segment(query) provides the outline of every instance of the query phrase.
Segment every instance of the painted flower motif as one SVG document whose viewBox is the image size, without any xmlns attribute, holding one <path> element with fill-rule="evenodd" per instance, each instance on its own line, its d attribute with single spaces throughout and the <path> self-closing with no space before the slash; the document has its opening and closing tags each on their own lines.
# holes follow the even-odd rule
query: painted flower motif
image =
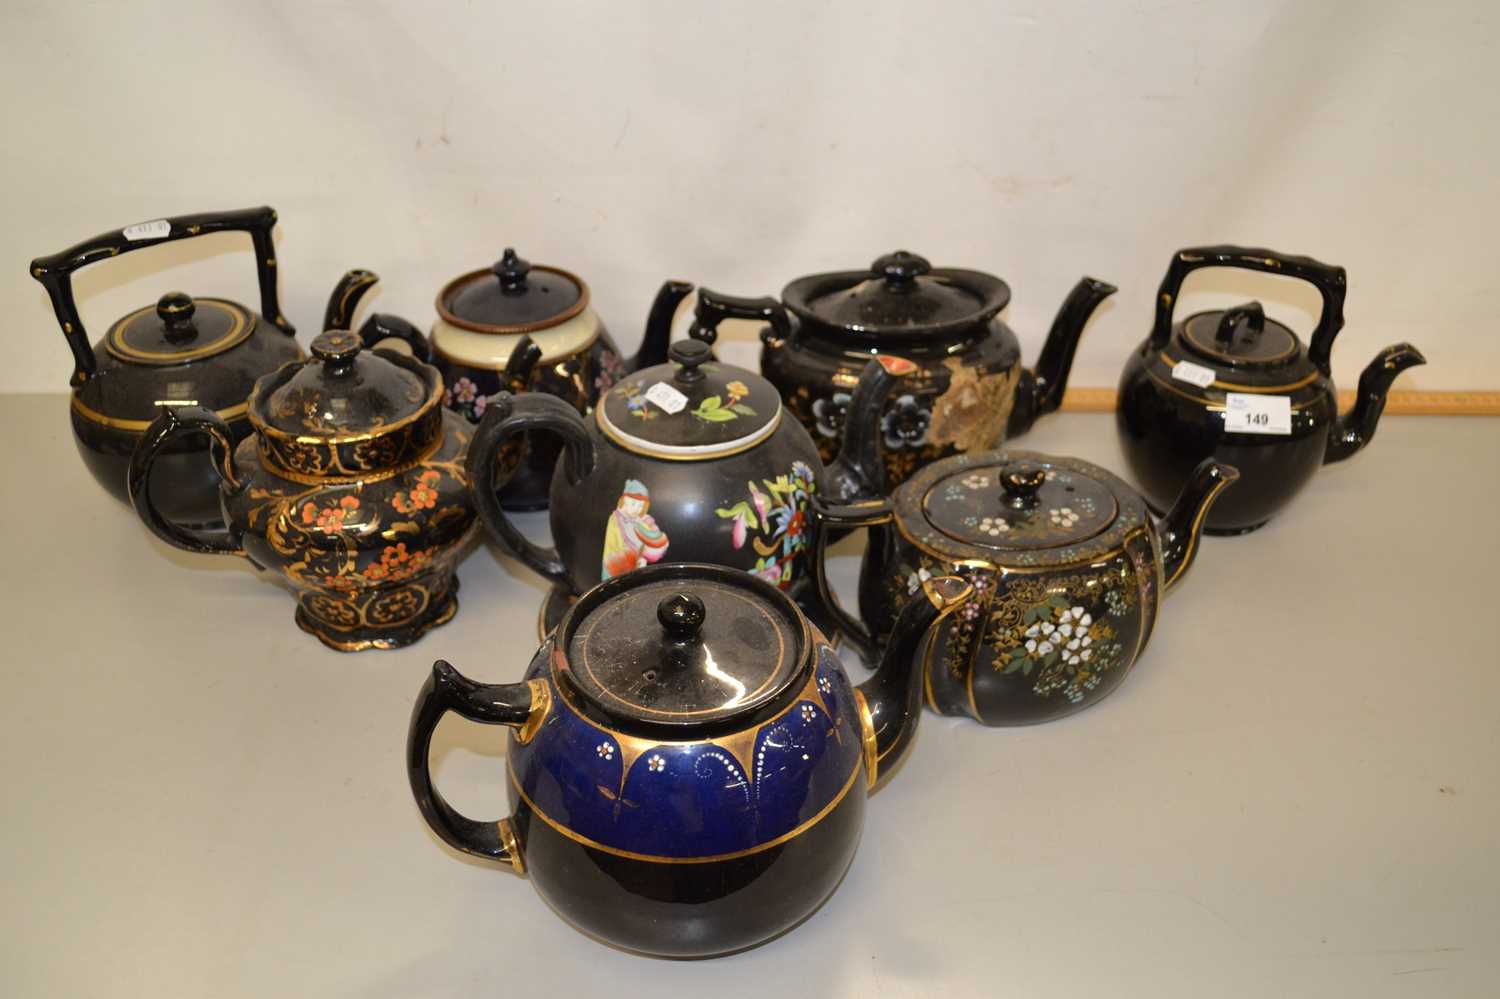
<svg viewBox="0 0 1500 999">
<path fill-rule="evenodd" d="M 1028 655 L 1037 658 L 1045 657 L 1056 648 L 1055 642 L 1057 627 L 1050 621 L 1035 622 L 1023 633 L 1026 641 L 1024 646 Z"/>
<path fill-rule="evenodd" d="M 599 361 L 599 370 L 594 379 L 594 385 L 597 391 L 602 393 L 608 390 L 627 373 L 625 364 L 618 354 L 611 350 L 606 349 L 600 352 Z"/>
<path fill-rule="evenodd" d="M 831 681 L 825 676 L 820 676 L 817 682 L 819 690 L 825 694 L 831 693 L 832 687 Z"/>
<path fill-rule="evenodd" d="M 473 419 L 478 420 L 486 410 L 488 402 L 488 398 L 483 395 L 478 395 L 474 400 L 471 409 Z"/>
<path fill-rule="evenodd" d="M 805 703 L 801 705 L 800 712 L 804 722 L 812 722 L 816 715 L 814 707 L 810 704 Z"/>
<path fill-rule="evenodd" d="M 597 754 L 603 759 L 607 761 L 612 760 L 615 750 L 614 746 L 610 743 L 606 742 L 601 742 L 596 748 Z"/>
<path fill-rule="evenodd" d="M 840 438 L 846 420 L 849 406 L 852 400 L 851 394 L 839 392 L 830 397 L 817 399 L 813 402 L 812 410 L 816 428 L 821 437 Z"/>
<path fill-rule="evenodd" d="M 907 583 L 908 591 L 909 595 L 914 595 L 922 586 L 927 581 L 932 578 L 932 574 L 927 568 L 920 568 L 908 576 Z"/>
<path fill-rule="evenodd" d="M 1079 518 L 1078 514 L 1073 511 L 1071 507 L 1064 506 L 1059 508 L 1054 508 L 1049 511 L 1049 517 L 1053 525 L 1064 527 L 1070 527 L 1077 523 Z"/>
<path fill-rule="evenodd" d="M 1010 530 L 1010 524 L 1002 517 L 992 517 L 986 516 L 981 519 L 977 525 L 979 530 L 991 536 L 996 537 Z"/>
<path fill-rule="evenodd" d="M 734 400 L 745 397 L 749 394 L 749 389 L 742 381 L 736 380 L 732 380 L 726 386 L 726 390 Z"/>
<path fill-rule="evenodd" d="M 913 395 L 902 395 L 895 400 L 891 407 L 882 417 L 881 429 L 886 447 L 891 449 L 918 448 L 926 442 L 931 421 L 931 412 L 922 407 Z"/>
<path fill-rule="evenodd" d="M 752 574 L 774 585 L 780 586 L 784 569 L 780 561 L 773 556 L 768 556 L 757 560 L 755 567 L 751 570 Z"/>
<path fill-rule="evenodd" d="M 328 534 L 340 533 L 351 517 L 355 516 L 360 504 L 359 498 L 352 495 L 344 495 L 337 504 L 319 509 L 314 502 L 308 502 L 301 509 L 301 520 L 304 525 L 311 525 L 316 529 Z"/>
<path fill-rule="evenodd" d="M 665 767 L 665 761 L 663 757 L 659 755 L 652 755 L 648 760 L 648 769 L 652 772 L 662 772 Z"/>
<path fill-rule="evenodd" d="M 1111 589 L 1105 592 L 1105 601 L 1110 614 L 1116 617 L 1122 616 L 1128 611 L 1127 601 L 1119 590 Z"/>
<path fill-rule="evenodd" d="M 462 404 L 470 403 L 481 396 L 477 385 L 467 377 L 460 377 L 447 389 L 448 403 L 450 407 L 456 402 Z"/>
<path fill-rule="evenodd" d="M 980 473 L 972 473 L 967 475 L 961 480 L 962 484 L 972 490 L 977 490 L 986 487 L 991 483 L 988 475 Z"/>
<path fill-rule="evenodd" d="M 430 509 L 434 507 L 438 498 L 436 486 L 441 477 L 441 473 L 433 468 L 423 472 L 409 492 L 397 492 L 392 499 L 392 506 L 399 512 L 410 514 L 422 509 Z"/>
</svg>

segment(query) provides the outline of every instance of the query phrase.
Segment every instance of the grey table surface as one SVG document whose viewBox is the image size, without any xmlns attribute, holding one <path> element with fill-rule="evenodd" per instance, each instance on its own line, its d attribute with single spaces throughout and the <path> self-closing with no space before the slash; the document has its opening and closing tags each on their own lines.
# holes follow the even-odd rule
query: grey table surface
<svg viewBox="0 0 1500 999">
<path fill-rule="evenodd" d="M 453 855 L 425 829 L 406 785 L 401 751 L 412 699 L 438 655 L 484 681 L 517 679 L 534 648 L 539 582 L 483 545 L 462 564 L 461 613 L 407 651 L 345 655 L 326 650 L 294 626 L 290 597 L 244 563 L 171 551 L 95 487 L 72 450 L 63 396 L 0 396 L 4 659 L 0 751 L 7 762 L 0 855 L 0 992 L 8 996 L 465 996 L 501 994 L 1168 996 L 1495 995 L 1500 985 L 1500 656 L 1495 496 L 1500 493 L 1500 421 L 1477 418 L 1388 418 L 1370 452 L 1320 474 L 1287 515 L 1251 537 L 1207 540 L 1134 673 L 1101 705 L 1050 726 L 1000 730 L 928 714 L 904 769 L 872 801 L 860 850 L 838 893 L 802 927 L 763 948 L 711 962 L 664 962 L 616 952 L 585 938 L 553 915 L 522 878 Z M 450 717 L 439 729 L 433 765 L 447 796 L 470 815 L 499 817 L 504 807 L 503 732 Z M 1121 466 L 1110 417 L 1065 414 L 1042 421 L 1023 446 Z M 851 593 L 859 547 L 846 541 L 833 563 L 841 591 Z"/>
</svg>

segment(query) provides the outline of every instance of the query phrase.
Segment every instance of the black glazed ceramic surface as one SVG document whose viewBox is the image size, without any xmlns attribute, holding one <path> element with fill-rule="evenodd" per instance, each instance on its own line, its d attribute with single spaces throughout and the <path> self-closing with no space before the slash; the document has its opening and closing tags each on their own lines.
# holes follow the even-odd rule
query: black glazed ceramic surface
<svg viewBox="0 0 1500 999">
<path fill-rule="evenodd" d="M 132 459 L 129 474 L 130 495 L 141 518 L 162 540 L 190 551 L 241 555 L 280 578 L 297 597 L 296 623 L 328 646 L 341 651 L 403 647 L 456 613 L 456 561 L 477 527 L 463 465 L 471 432 L 467 423 L 441 406 L 443 387 L 436 369 L 414 357 L 383 349 L 366 350 L 360 334 L 334 329 L 315 338 L 310 361 L 289 363 L 258 380 L 247 405 L 255 434 L 236 444 L 222 418 L 204 407 L 168 407 L 151 425 Z M 201 458 L 217 478 L 228 532 L 220 539 L 191 534 L 155 505 L 144 486 L 160 453 L 187 434 L 203 434 L 212 444 Z"/>
<path fill-rule="evenodd" d="M 671 362 L 639 371 L 609 389 L 588 419 L 553 395 L 500 393 L 491 400 L 477 431 L 468 466 L 477 494 L 481 518 L 497 543 L 552 583 L 577 596 L 599 582 L 660 561 L 704 562 L 740 568 L 786 590 L 800 589 L 807 580 L 807 503 L 818 492 L 838 498 L 882 490 L 877 471 L 847 462 L 825 469 L 805 429 L 786 416 L 775 389 L 754 373 L 712 360 L 706 344 L 686 339 L 671 346 Z M 533 440 L 543 432 L 558 435 L 564 450 L 552 478 L 549 517 L 556 548 L 544 549 L 527 540 L 510 522 L 500 504 L 484 497 L 505 468 L 497 459 L 524 434 Z M 857 405 L 874 414 L 893 386 L 913 365 L 892 357 L 874 366 Z"/>
<path fill-rule="evenodd" d="M 1180 580 L 1195 557 L 1203 519 L 1222 490 L 1238 477 L 1233 468 L 1206 459 L 1191 477 L 1170 514 L 1153 524 L 1142 497 L 1116 476 L 1083 460 L 1011 450 L 949 457 L 927 467 L 896 489 L 891 497 L 838 506 L 814 502 L 815 569 L 820 593 L 847 639 L 863 649 L 878 648 L 898 616 L 931 577 L 953 575 L 968 580 L 974 594 L 936 633 L 921 661 L 927 704 L 945 714 L 966 715 L 991 726 L 1027 724 L 1060 718 L 1100 700 L 1115 688 L 1138 660 L 1154 628 L 1162 595 Z M 859 583 L 859 619 L 841 609 L 826 579 L 824 553 L 831 528 L 870 528 Z"/>
<path fill-rule="evenodd" d="M 444 377 L 446 406 L 478 424 L 491 397 L 501 390 L 540 392 L 558 397 L 586 416 L 603 393 L 628 372 L 665 361 L 671 321 L 676 307 L 693 286 L 671 280 L 661 287 L 649 318 L 641 350 L 634 358 L 623 359 L 600 318 L 592 311 L 588 286 L 580 277 L 560 268 L 529 263 L 508 247 L 495 264 L 457 277 L 441 290 L 436 301 L 438 316 L 431 330 L 433 361 Z M 501 486 L 501 501 L 507 510 L 545 509 L 550 481 L 562 444 L 551 435 L 535 435 L 518 444 L 509 474 Z M 528 337 L 539 349 L 535 362 L 520 370 L 511 364 L 522 339 Z"/>
<path fill-rule="evenodd" d="M 419 807 L 434 831 L 454 849 L 502 863 L 527 876 L 556 912 L 597 939 L 633 951 L 667 957 L 707 957 L 755 946 L 798 924 L 832 893 L 854 856 L 868 791 L 887 778 L 911 742 L 920 711 L 920 684 L 910 664 L 929 629 L 967 597 L 968 585 L 953 578 L 932 579 L 895 624 L 889 653 L 871 679 L 854 688 L 827 642 L 776 587 L 719 565 L 660 565 L 605 582 L 584 595 L 534 657 L 521 683 L 476 684 L 440 660 L 414 706 L 407 742 L 408 776 Z M 432 733 L 445 712 L 512 728 L 505 762 L 512 814 L 497 822 L 478 822 L 458 814 L 433 787 L 428 762 Z"/>
<path fill-rule="evenodd" d="M 128 503 L 126 479 L 131 454 L 165 401 L 203 406 L 217 413 L 235 443 L 250 434 L 245 402 L 256 378 L 301 355 L 278 303 L 272 230 L 278 217 L 270 207 L 167 218 L 113 230 L 31 263 L 30 274 L 46 288 L 59 324 L 73 354 L 71 421 L 76 445 L 91 473 L 109 493 Z M 170 292 L 118 320 L 92 346 L 73 297 L 72 274 L 90 264 L 172 241 L 228 231 L 245 232 L 252 238 L 261 296 L 261 314 L 230 300 Z M 186 528 L 201 531 L 223 530 L 216 479 L 206 458 L 209 442 L 202 435 L 187 435 L 163 449 L 150 485 L 155 504 Z"/>
<path fill-rule="evenodd" d="M 1161 285 L 1152 333 L 1128 359 L 1119 385 L 1117 423 L 1121 444 L 1131 470 L 1154 509 L 1163 509 L 1199 461 L 1210 456 L 1239 468 L 1242 480 L 1209 514 L 1205 528 L 1211 534 L 1241 534 L 1263 525 L 1289 502 L 1322 465 L 1349 457 L 1372 438 L 1392 382 L 1403 370 L 1426 361 L 1411 344 L 1397 344 L 1382 351 L 1362 372 L 1355 408 L 1340 416 L 1330 370 L 1331 347 L 1344 322 L 1343 309 L 1347 285 L 1345 270 L 1308 258 L 1232 246 L 1216 246 L 1178 251 Z M 1260 303 L 1195 314 L 1173 324 L 1173 310 L 1183 279 L 1194 270 L 1210 267 L 1242 268 L 1299 278 L 1316 286 L 1322 298 L 1322 314 L 1306 346 L 1285 326 L 1266 316 Z M 1243 403 L 1244 397 L 1286 407 L 1290 420 L 1281 432 L 1257 432 L 1254 422 L 1234 431 L 1226 427 L 1230 402 Z"/>
<path fill-rule="evenodd" d="M 780 391 L 788 410 L 806 427 L 827 462 L 837 453 L 840 433 L 849 416 L 852 389 L 865 365 L 875 353 L 906 358 L 918 367 L 899 393 L 888 400 L 879 417 L 880 457 L 892 484 L 898 484 L 926 463 L 951 454 L 990 449 L 1029 428 L 1036 418 L 1059 406 L 1080 335 L 1095 307 L 1116 289 L 1092 278 L 1081 279 L 1059 311 L 1035 369 L 1023 368 L 1017 336 L 997 317 L 1010 300 L 1010 288 L 999 277 L 972 270 L 933 267 L 921 256 L 900 250 L 877 259 L 869 269 L 803 277 L 787 285 L 780 298 L 747 299 L 701 290 L 693 334 L 712 343 L 723 318 L 764 319 L 761 373 Z"/>
</svg>

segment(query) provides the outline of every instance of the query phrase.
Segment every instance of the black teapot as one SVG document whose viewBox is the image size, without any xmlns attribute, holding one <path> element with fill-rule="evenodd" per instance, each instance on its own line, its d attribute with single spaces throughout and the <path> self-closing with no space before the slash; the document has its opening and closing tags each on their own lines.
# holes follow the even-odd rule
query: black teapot
<svg viewBox="0 0 1500 999">
<path fill-rule="evenodd" d="M 851 391 L 866 363 L 876 353 L 910 360 L 918 369 L 884 406 L 878 420 L 880 455 L 893 487 L 926 463 L 951 454 L 989 450 L 1028 429 L 1036 418 L 1059 407 L 1079 339 L 1091 314 L 1116 288 L 1087 276 L 1078 282 L 1058 311 L 1035 369 L 1023 368 L 1017 336 L 998 316 L 1010 301 L 1010 287 L 999 277 L 975 270 L 932 267 L 924 257 L 901 250 L 879 258 L 867 269 L 803 276 L 784 287 L 781 298 L 739 298 L 700 289 L 693 335 L 713 344 L 719 323 L 726 318 L 763 320 L 761 372 L 780 392 L 788 409 L 811 434 L 826 462 L 837 454 L 841 428 L 850 418 Z"/>
<path fill-rule="evenodd" d="M 782 591 L 749 574 L 717 565 L 661 564 L 603 582 L 582 597 L 535 653 L 520 683 L 477 684 L 440 660 L 416 700 L 409 726 L 406 766 L 414 797 L 427 823 L 449 846 L 524 873 L 555 911 L 596 938 L 630 950 L 671 957 L 707 957 L 760 944 L 805 919 L 835 890 L 852 859 L 862 830 L 867 793 L 888 778 L 912 741 L 921 710 L 921 682 L 910 665 L 931 628 L 966 599 L 970 588 L 959 578 L 931 578 L 895 623 L 888 651 L 872 679 L 853 687 L 831 646 Z M 511 803 L 507 818 L 481 822 L 458 813 L 434 787 L 428 765 L 432 733 L 449 710 L 472 720 L 510 727 L 503 782 Z"/>
<path fill-rule="evenodd" d="M 93 476 L 115 497 L 129 503 L 126 472 L 133 452 L 164 403 L 200 406 L 218 415 L 232 444 L 250 435 L 246 399 L 257 378 L 302 355 L 279 305 L 272 231 L 278 216 L 270 206 L 159 219 L 109 231 L 60 252 L 32 260 L 29 273 L 44 286 L 73 357 L 71 420 L 76 446 Z M 115 321 L 92 346 L 74 299 L 71 276 L 82 267 L 169 242 L 233 230 L 251 235 L 260 290 L 260 313 L 228 299 L 171 292 Z M 223 529 L 218 499 L 218 481 L 207 458 L 210 442 L 193 434 L 177 439 L 159 455 L 150 486 L 153 503 L 187 530 L 211 531 Z"/>
<path fill-rule="evenodd" d="M 1346 270 L 1306 257 L 1225 245 L 1181 250 L 1175 255 L 1159 289 L 1152 333 L 1129 357 L 1119 383 L 1117 418 L 1119 440 L 1132 472 L 1153 508 L 1161 511 L 1199 463 L 1210 456 L 1239 468 L 1240 484 L 1209 512 L 1204 529 L 1211 534 L 1239 534 L 1257 529 L 1283 508 L 1323 464 L 1341 461 L 1359 450 L 1372 439 L 1392 382 L 1405 369 L 1425 363 L 1422 353 L 1406 342 L 1386 348 L 1362 371 L 1354 409 L 1340 416 L 1330 368 L 1331 348 L 1344 323 Z M 1174 324 L 1173 311 L 1183 279 L 1194 270 L 1211 267 L 1229 267 L 1283 275 L 1310 282 L 1320 293 L 1323 311 L 1306 346 L 1290 328 L 1266 316 L 1260 302 L 1196 313 Z"/>
<path fill-rule="evenodd" d="M 608 389 L 588 418 L 567 402 L 545 392 L 499 393 L 487 403 L 466 463 L 483 523 L 501 546 L 554 585 L 542 609 L 542 634 L 555 625 L 568 602 L 600 582 L 660 561 L 689 561 L 725 565 L 745 570 L 781 588 L 803 592 L 808 579 L 807 503 L 818 493 L 836 500 L 881 489 L 879 466 L 842 462 L 826 469 L 803 426 L 788 417 L 776 388 L 753 372 L 713 360 L 707 343 L 688 338 L 671 346 L 669 363 L 641 370 Z M 543 548 L 527 539 L 508 518 L 493 488 L 506 472 L 505 449 L 523 435 L 538 436 L 544 432 L 559 436 L 564 451 L 554 470 L 548 509 L 555 548 Z M 900 373 L 914 369 L 912 363 L 893 357 L 876 364 L 851 406 L 863 424 L 873 426 L 885 395 Z M 524 352 L 518 349 L 512 363 L 524 367 Z"/>
<path fill-rule="evenodd" d="M 672 316 L 678 304 L 692 291 L 692 285 L 671 280 L 663 285 L 652 308 L 640 352 L 630 358 L 623 357 L 592 305 L 589 286 L 580 276 L 559 267 L 530 263 L 508 247 L 493 265 L 457 276 L 443 287 L 436 298 L 436 317 L 431 329 L 432 362 L 444 376 L 446 406 L 478 424 L 492 395 L 513 387 L 517 369 L 509 363 L 525 337 L 540 351 L 523 376 L 525 390 L 554 395 L 584 415 L 614 383 L 635 370 L 665 362 Z M 500 490 L 502 503 L 507 510 L 545 509 L 553 469 L 562 445 L 550 434 L 527 438 Z"/>
</svg>

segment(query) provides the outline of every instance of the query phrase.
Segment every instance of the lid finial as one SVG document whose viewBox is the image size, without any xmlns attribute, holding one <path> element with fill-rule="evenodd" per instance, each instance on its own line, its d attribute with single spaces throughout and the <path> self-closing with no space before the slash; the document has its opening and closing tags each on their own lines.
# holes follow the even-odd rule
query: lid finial
<svg viewBox="0 0 1500 999">
<path fill-rule="evenodd" d="M 1251 301 L 1224 311 L 1215 333 L 1215 342 L 1220 348 L 1233 352 L 1239 330 L 1243 326 L 1246 330 L 1246 338 L 1252 342 L 1263 333 L 1265 324 L 1264 309 L 1259 301 Z"/>
<path fill-rule="evenodd" d="M 1036 505 L 1038 501 L 1037 493 L 1046 479 L 1046 470 L 1038 464 L 1026 461 L 1017 461 L 1006 466 L 1001 470 L 1000 477 L 1006 501 L 1009 506 L 1018 509 L 1028 508 Z"/>
<path fill-rule="evenodd" d="M 923 257 L 905 250 L 899 250 L 876 259 L 872 266 L 872 271 L 876 274 L 884 277 L 887 286 L 893 290 L 906 290 L 913 286 L 917 278 L 928 273 L 931 269 L 930 262 Z"/>
<path fill-rule="evenodd" d="M 336 374 L 349 370 L 363 345 L 359 336 L 350 330 L 328 330 L 315 337 L 310 346 L 312 356 L 323 362 L 328 372 Z"/>
<path fill-rule="evenodd" d="M 676 341 L 669 349 L 669 359 L 679 366 L 673 379 L 682 384 L 691 384 L 704 378 L 704 374 L 698 367 L 712 358 L 712 349 L 708 343 L 694 339 Z"/>
<path fill-rule="evenodd" d="M 513 248 L 507 247 L 503 252 L 501 260 L 492 266 L 491 270 L 498 276 L 503 294 L 519 294 L 525 291 L 528 285 L 527 277 L 531 269 L 530 263 L 519 257 Z"/>
<path fill-rule="evenodd" d="M 194 319 L 196 307 L 192 297 L 178 290 L 161 295 L 155 311 L 165 326 L 165 337 L 172 343 L 182 343 L 195 337 L 198 331 Z"/>
</svg>

